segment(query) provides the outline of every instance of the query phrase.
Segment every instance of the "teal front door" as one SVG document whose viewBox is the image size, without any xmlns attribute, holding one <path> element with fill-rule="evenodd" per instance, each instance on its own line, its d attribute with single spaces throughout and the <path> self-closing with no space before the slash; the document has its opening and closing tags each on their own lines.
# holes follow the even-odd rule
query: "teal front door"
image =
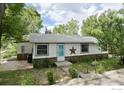
<svg viewBox="0 0 124 93">
<path fill-rule="evenodd" d="M 57 61 L 64 61 L 65 60 L 64 53 L 64 44 L 58 44 L 57 47 Z"/>
</svg>

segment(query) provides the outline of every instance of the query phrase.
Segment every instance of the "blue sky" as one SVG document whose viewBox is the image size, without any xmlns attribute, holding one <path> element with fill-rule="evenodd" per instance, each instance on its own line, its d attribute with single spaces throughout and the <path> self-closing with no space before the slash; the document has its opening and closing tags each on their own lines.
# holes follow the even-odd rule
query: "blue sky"
<svg viewBox="0 0 124 93">
<path fill-rule="evenodd" d="M 90 3 L 89 4 L 83 3 L 39 3 L 35 4 L 30 4 L 35 7 L 36 7 L 37 11 L 41 14 L 41 18 L 43 21 L 43 25 L 49 29 L 51 29 L 55 26 L 59 24 L 64 24 L 66 23 L 73 18 L 74 19 L 78 21 L 80 26 L 82 22 L 82 20 L 83 20 L 90 16 L 95 14 L 97 13 L 99 14 L 106 10 L 110 9 L 115 10 L 121 9 L 123 7 L 122 4 L 116 4 L 118 3 L 114 4 L 110 3 L 112 4 L 108 3 L 110 4 L 102 3 L 92 3 L 94 4 Z M 43 30 L 45 29 L 41 29 L 41 31 Z"/>
</svg>

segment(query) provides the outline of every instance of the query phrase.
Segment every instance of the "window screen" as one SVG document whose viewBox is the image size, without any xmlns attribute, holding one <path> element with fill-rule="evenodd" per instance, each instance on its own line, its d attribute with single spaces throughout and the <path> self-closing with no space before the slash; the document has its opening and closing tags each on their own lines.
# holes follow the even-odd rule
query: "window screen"
<svg viewBox="0 0 124 93">
<path fill-rule="evenodd" d="M 48 53 L 48 45 L 37 45 L 37 55 L 47 55 Z"/>
</svg>

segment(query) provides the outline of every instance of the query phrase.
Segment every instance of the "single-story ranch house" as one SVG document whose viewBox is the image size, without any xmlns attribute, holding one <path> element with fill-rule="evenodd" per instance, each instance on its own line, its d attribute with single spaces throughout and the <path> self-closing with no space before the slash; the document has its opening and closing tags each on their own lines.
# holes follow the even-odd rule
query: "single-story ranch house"
<svg viewBox="0 0 124 93">
<path fill-rule="evenodd" d="M 99 55 L 106 55 L 109 53 L 106 51 L 102 51 L 102 49 L 98 46 L 98 42 L 96 38 L 89 36 L 81 36 L 77 35 L 73 36 L 62 35 L 48 34 L 41 34 L 34 33 L 30 34 L 29 42 L 24 42 L 18 43 L 17 55 L 17 59 L 20 60 L 22 60 L 27 59 L 27 55 L 30 54 L 32 54 L 32 58 L 34 59 L 38 59 L 47 58 L 53 59 L 57 61 L 62 61 L 66 60 L 66 58 L 78 56 L 83 56 L 90 55 L 88 56 Z"/>
</svg>

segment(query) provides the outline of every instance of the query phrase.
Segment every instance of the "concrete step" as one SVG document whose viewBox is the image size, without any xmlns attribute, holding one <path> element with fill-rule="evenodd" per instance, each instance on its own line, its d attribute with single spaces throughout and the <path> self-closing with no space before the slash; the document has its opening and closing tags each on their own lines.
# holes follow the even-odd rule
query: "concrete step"
<svg viewBox="0 0 124 93">
<path fill-rule="evenodd" d="M 72 63 L 68 61 L 62 61 L 60 62 L 56 62 L 54 63 L 58 66 L 56 67 L 67 67 L 71 65 Z"/>
</svg>

